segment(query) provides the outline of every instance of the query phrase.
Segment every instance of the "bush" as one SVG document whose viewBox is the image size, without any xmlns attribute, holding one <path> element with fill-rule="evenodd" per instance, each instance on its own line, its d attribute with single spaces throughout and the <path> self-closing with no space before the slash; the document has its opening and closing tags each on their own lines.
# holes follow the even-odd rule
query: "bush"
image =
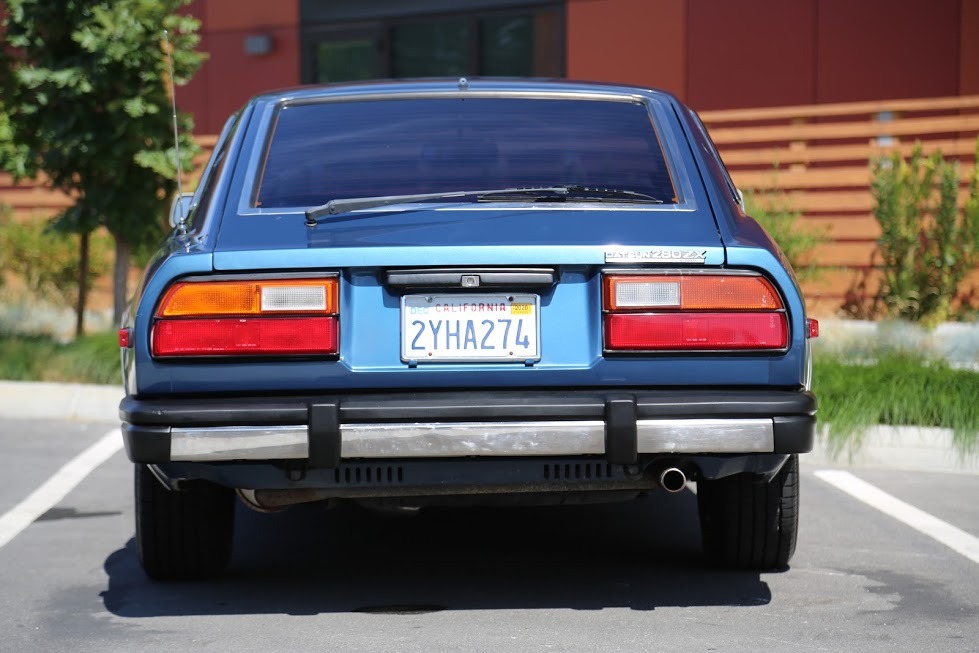
<svg viewBox="0 0 979 653">
<path fill-rule="evenodd" d="M 116 384 L 121 381 L 118 343 L 116 333 L 101 333 L 85 335 L 70 343 L 63 344 L 45 336 L 8 335 L 0 333 L 0 379 L 12 380 Z"/>
<path fill-rule="evenodd" d="M 801 213 L 793 209 L 784 192 L 777 190 L 745 192 L 745 211 L 760 224 L 778 245 L 800 279 L 811 279 L 817 276 L 818 270 L 812 261 L 812 252 L 819 245 L 830 240 L 824 231 L 805 226 L 801 223 Z"/>
<path fill-rule="evenodd" d="M 974 172 L 969 185 L 969 196 L 963 211 L 958 210 L 959 166 L 957 162 L 946 162 L 940 151 L 925 157 L 921 144 L 917 143 L 908 160 L 896 153 L 873 160 L 871 189 L 875 202 L 874 215 L 881 227 L 882 235 L 878 241 L 882 278 L 877 297 L 888 316 L 934 324 L 952 317 L 952 305 L 963 279 L 979 261 L 979 172 Z"/>
<path fill-rule="evenodd" d="M 78 263 L 79 239 L 77 235 L 58 231 L 51 228 L 49 223 L 42 220 L 19 221 L 12 218 L 8 210 L 0 207 L 0 264 L 4 272 L 21 281 L 30 295 L 37 299 L 72 305 L 77 301 L 78 289 Z M 99 276 L 109 272 L 111 247 L 110 238 L 103 232 L 94 232 L 90 240 L 90 252 L 88 276 L 88 287 Z"/>
</svg>

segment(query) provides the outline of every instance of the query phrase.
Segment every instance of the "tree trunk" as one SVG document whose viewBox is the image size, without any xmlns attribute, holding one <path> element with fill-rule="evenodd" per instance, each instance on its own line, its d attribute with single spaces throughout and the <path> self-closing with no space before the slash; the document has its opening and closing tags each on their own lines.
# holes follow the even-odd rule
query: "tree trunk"
<svg viewBox="0 0 979 653">
<path fill-rule="evenodd" d="M 88 289 L 89 261 L 89 232 L 80 233 L 79 252 L 78 279 L 78 291 L 76 305 L 76 317 L 75 338 L 81 337 L 84 333 L 84 322 Z"/>
<path fill-rule="evenodd" d="M 114 236 L 115 242 L 115 258 L 113 274 L 113 295 L 114 299 L 113 322 L 117 326 L 121 324 L 122 316 L 125 310 L 128 299 L 128 275 L 130 264 L 131 247 L 118 236 Z"/>
</svg>

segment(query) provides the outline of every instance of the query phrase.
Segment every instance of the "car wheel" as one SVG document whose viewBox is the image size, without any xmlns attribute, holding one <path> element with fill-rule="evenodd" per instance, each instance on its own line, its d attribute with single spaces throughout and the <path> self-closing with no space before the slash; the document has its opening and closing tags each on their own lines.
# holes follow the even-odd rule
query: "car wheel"
<svg viewBox="0 0 979 653">
<path fill-rule="evenodd" d="M 231 556 L 235 503 L 233 490 L 202 481 L 189 482 L 186 489 L 175 491 L 166 488 L 145 465 L 135 465 L 135 496 L 136 540 L 140 563 L 147 575 L 158 580 L 184 580 L 204 578 L 219 574 L 227 565 Z"/>
<path fill-rule="evenodd" d="M 709 560 L 722 566 L 745 569 L 785 569 L 795 550 L 799 515 L 799 464 L 797 455 L 792 455 L 779 472 L 768 482 L 758 475 L 743 473 L 711 481 L 698 482 L 698 501 L 704 550 Z"/>
</svg>

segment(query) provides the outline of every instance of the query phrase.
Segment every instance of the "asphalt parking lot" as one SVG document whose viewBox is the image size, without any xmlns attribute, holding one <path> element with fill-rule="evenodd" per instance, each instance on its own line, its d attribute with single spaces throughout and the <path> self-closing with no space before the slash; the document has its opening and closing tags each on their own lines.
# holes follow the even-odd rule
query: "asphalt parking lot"
<svg viewBox="0 0 979 653">
<path fill-rule="evenodd" d="M 979 646 L 979 556 L 968 555 L 979 540 L 979 476 L 803 464 L 800 546 L 788 572 L 763 574 L 714 570 L 701 565 L 694 494 L 657 494 L 627 505 L 508 510 L 438 510 L 409 518 L 383 517 L 352 507 L 327 512 L 313 505 L 267 516 L 239 510 L 234 558 L 227 577 L 207 583 L 152 584 L 141 572 L 135 555 L 130 464 L 116 447 L 100 452 L 107 459 L 89 472 L 66 465 L 116 427 L 104 422 L 0 419 L 0 542 L 0 628 L 3 651 L 168 651 L 192 648 L 220 651 L 760 651 L 975 651 Z M 917 529 L 935 525 L 915 512 L 888 514 L 881 505 L 870 505 L 834 485 L 841 478 L 862 481 L 947 526 L 958 539 L 942 541 Z M 59 495 L 49 479 L 76 473 L 77 486 L 21 527 L 11 527 L 28 502 Z M 822 474 L 833 468 L 847 472 L 844 477 Z"/>
</svg>

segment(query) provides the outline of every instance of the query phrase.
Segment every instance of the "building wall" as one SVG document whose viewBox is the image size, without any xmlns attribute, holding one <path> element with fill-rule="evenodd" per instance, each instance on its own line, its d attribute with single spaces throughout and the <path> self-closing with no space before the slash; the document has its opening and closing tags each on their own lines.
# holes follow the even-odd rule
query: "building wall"
<svg viewBox="0 0 979 653">
<path fill-rule="evenodd" d="M 956 95 L 979 93 L 979 0 L 565 0 L 565 76 L 577 79 L 639 84 L 670 90 L 699 110 Z M 251 96 L 263 90 L 294 85 L 301 82 L 300 0 L 194 0 L 189 11 L 202 20 L 202 47 L 211 57 L 191 83 L 177 92 L 181 108 L 195 113 L 198 134 L 217 133 L 227 117 Z M 273 38 L 272 52 L 258 57 L 245 54 L 245 38 L 261 33 Z M 427 3 L 442 12 L 468 5 L 432 0 L 418 0 L 414 6 L 422 13 Z M 335 12 L 343 8 L 343 0 L 321 0 Z M 364 0 L 344 0 L 354 9 Z"/>
<path fill-rule="evenodd" d="M 959 22 L 959 92 L 963 95 L 979 94 L 979 0 L 963 0 Z"/>
<path fill-rule="evenodd" d="M 685 99 L 697 109 L 782 105 L 810 104 L 815 101 L 816 48 L 813 21 L 817 0 L 753 0 L 749 3 L 720 0 L 686 0 L 689 17 L 688 76 Z M 746 6 L 752 7 L 751 13 L 746 11 Z"/>
<path fill-rule="evenodd" d="M 568 77 L 601 79 L 653 86 L 674 92 L 697 110 L 959 95 L 979 92 L 979 0 L 686 0 L 567 0 Z"/>
<path fill-rule="evenodd" d="M 188 11 L 202 21 L 200 50 L 209 53 L 209 59 L 189 84 L 177 91 L 178 103 L 183 111 L 193 112 L 195 118 L 195 132 L 201 134 L 211 134 L 219 132 L 226 119 L 252 96 L 266 90 L 297 85 L 300 81 L 299 36 L 299 0 L 194 0 Z M 271 51 L 263 55 L 250 55 L 245 52 L 246 37 L 265 34 L 271 38 Z"/>
<path fill-rule="evenodd" d="M 961 0 L 896 1 L 892 0 L 819 0 L 815 18 L 817 39 L 816 48 L 817 75 L 814 103 L 906 97 L 927 97 L 955 95 L 960 92 L 958 74 L 960 52 L 958 23 L 962 7 Z"/>
<path fill-rule="evenodd" d="M 567 76 L 574 79 L 648 85 L 684 95 L 687 83 L 687 33 L 688 23 L 687 0 L 568 0 L 566 8 Z"/>
</svg>

